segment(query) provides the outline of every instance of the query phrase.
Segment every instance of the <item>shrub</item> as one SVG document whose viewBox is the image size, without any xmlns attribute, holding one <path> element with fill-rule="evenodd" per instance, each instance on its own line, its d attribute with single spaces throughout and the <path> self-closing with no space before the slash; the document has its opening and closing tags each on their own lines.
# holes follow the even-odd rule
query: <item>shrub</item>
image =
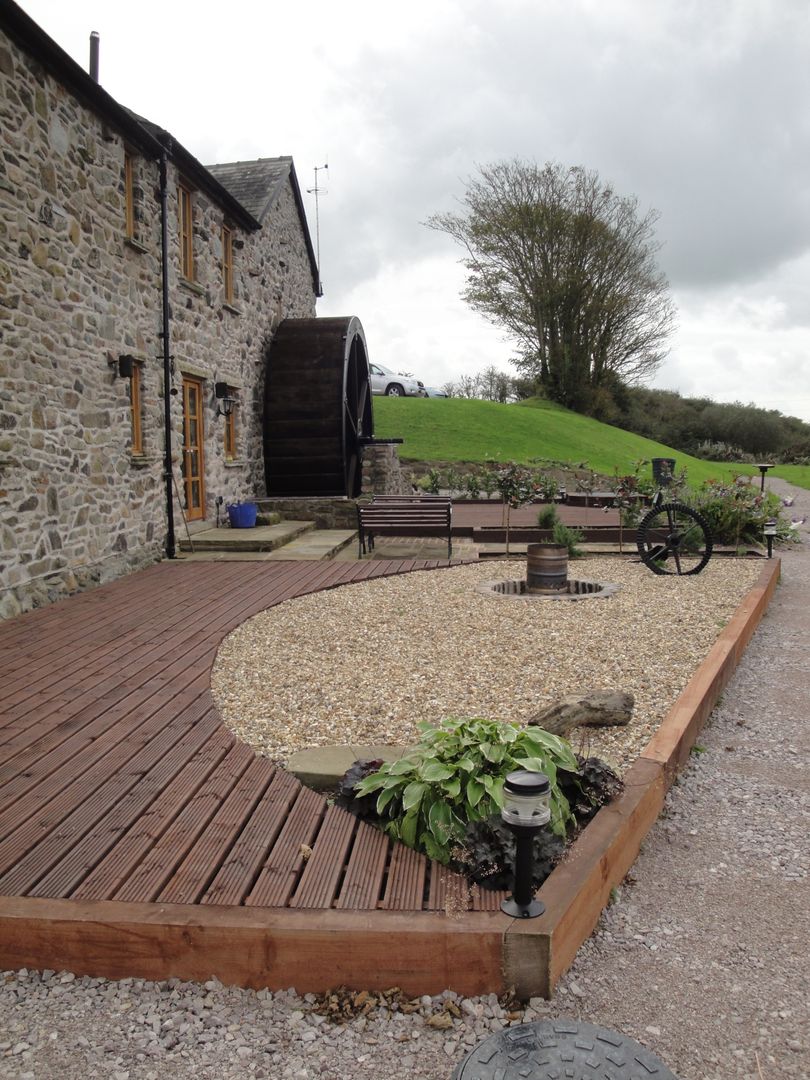
<svg viewBox="0 0 810 1080">
<path fill-rule="evenodd" d="M 564 525 L 560 520 L 553 526 L 552 539 L 554 543 L 566 547 L 568 551 L 569 558 L 575 558 L 580 557 L 585 553 L 576 546 L 583 541 L 584 537 L 583 533 L 579 530 Z"/>
<path fill-rule="evenodd" d="M 790 527 L 781 515 L 781 503 L 778 497 L 770 492 L 763 493 L 749 478 L 740 476 L 731 484 L 710 480 L 701 486 L 691 504 L 707 521 L 715 542 L 738 547 L 742 544 L 762 544 L 765 520 L 777 519 L 777 535 L 782 539 L 788 538 Z"/>
<path fill-rule="evenodd" d="M 447 865 L 455 848 L 462 845 L 468 823 L 485 820 L 499 813 L 503 803 L 503 784 L 506 774 L 519 768 L 542 772 L 549 778 L 551 789 L 551 831 L 563 836 L 572 814 L 558 782 L 558 770 L 577 771 L 576 759 L 567 741 L 536 727 L 522 728 L 516 724 L 477 718 L 464 720 L 446 719 L 437 728 L 422 722 L 419 746 L 412 753 L 396 762 L 383 764 L 379 771 L 359 781 L 354 791 L 361 798 L 378 791 L 376 809 L 387 834 Z"/>
<path fill-rule="evenodd" d="M 470 499 L 476 500 L 480 497 L 481 489 L 481 479 L 478 474 L 474 473 L 466 475 L 465 482 L 465 486 L 466 492 Z"/>
<path fill-rule="evenodd" d="M 538 524 L 541 529 L 553 529 L 559 519 L 555 505 L 548 505 L 541 508 L 538 514 Z"/>
<path fill-rule="evenodd" d="M 419 486 L 423 488 L 428 494 L 439 494 L 441 489 L 441 474 L 436 468 L 430 468 L 425 476 L 421 478 Z"/>
</svg>

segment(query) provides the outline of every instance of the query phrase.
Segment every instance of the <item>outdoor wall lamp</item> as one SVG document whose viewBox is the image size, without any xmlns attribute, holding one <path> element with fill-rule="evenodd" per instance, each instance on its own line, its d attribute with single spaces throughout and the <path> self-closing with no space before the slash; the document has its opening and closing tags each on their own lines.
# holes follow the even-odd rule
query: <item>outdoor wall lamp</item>
<svg viewBox="0 0 810 1080">
<path fill-rule="evenodd" d="M 131 378 L 133 374 L 135 359 L 131 354 L 123 354 L 118 356 L 117 366 L 119 376 L 123 378 Z"/>
<path fill-rule="evenodd" d="M 218 402 L 216 415 L 228 417 L 232 414 L 237 403 L 237 399 L 229 394 L 229 387 L 227 383 L 223 382 L 215 382 L 215 397 Z"/>
<path fill-rule="evenodd" d="M 544 905 L 533 897 L 533 839 L 550 820 L 550 781 L 544 773 L 518 770 L 508 774 L 504 781 L 502 819 L 515 836 L 516 848 L 513 891 L 512 897 L 501 902 L 501 910 L 514 918 L 534 918 L 546 911 Z"/>
<path fill-rule="evenodd" d="M 777 534 L 777 524 L 776 520 L 770 519 L 764 523 L 763 531 L 767 546 L 767 557 L 772 559 L 772 552 L 774 539 Z"/>
</svg>

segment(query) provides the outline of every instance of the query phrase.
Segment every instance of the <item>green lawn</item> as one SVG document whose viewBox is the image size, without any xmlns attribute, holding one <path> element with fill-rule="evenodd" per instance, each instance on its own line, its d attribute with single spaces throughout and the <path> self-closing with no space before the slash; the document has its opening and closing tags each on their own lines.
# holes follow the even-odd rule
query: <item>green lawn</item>
<svg viewBox="0 0 810 1080">
<path fill-rule="evenodd" d="M 375 434 L 381 438 L 402 437 L 405 441 L 399 450 L 402 460 L 447 461 L 516 461 L 524 463 L 541 458 L 587 466 L 599 473 L 609 476 L 631 472 L 634 461 L 656 457 L 674 457 L 677 469 L 686 467 L 690 484 L 696 485 L 709 478 L 729 478 L 743 468 L 702 461 L 663 445 L 581 415 L 546 401 L 537 399 L 514 405 L 503 405 L 475 400 L 430 398 L 426 399 L 374 397 Z M 810 468 L 787 466 L 774 471 L 794 483 L 810 486 Z M 788 471 L 806 474 L 804 480 L 787 475 Z"/>
<path fill-rule="evenodd" d="M 803 488 L 810 489 L 810 466 L 788 465 L 778 465 L 767 475 L 780 477 L 790 483 Z"/>
</svg>

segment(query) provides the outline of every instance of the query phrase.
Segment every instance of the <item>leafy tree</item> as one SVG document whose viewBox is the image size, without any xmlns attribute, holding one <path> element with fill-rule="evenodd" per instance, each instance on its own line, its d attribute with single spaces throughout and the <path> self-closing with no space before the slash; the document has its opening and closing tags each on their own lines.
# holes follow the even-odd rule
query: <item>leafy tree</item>
<svg viewBox="0 0 810 1080">
<path fill-rule="evenodd" d="M 468 304 L 508 331 L 520 350 L 515 364 L 524 376 L 538 377 L 549 398 L 575 409 L 588 402 L 589 388 L 601 386 L 610 372 L 631 384 L 653 374 L 663 359 L 663 349 L 675 316 L 666 280 L 656 266 L 655 211 L 640 217 L 636 198 L 621 197 L 594 172 L 549 162 L 542 168 L 533 163 L 516 160 L 480 167 L 479 175 L 469 181 L 462 212 L 433 215 L 425 224 L 454 238 L 465 250 L 468 275 L 464 296 Z"/>
</svg>

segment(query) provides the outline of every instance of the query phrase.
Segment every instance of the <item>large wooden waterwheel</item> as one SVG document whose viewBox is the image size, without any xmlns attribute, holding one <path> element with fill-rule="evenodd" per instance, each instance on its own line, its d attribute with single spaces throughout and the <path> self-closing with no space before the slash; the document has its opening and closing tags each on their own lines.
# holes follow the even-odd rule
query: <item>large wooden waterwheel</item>
<svg viewBox="0 0 810 1080">
<path fill-rule="evenodd" d="M 354 317 L 287 319 L 280 324 L 267 354 L 264 424 L 265 473 L 268 497 L 333 496 L 357 497 L 361 490 L 361 457 L 363 444 L 373 440 L 372 400 L 365 338 L 360 321 Z"/>
</svg>

